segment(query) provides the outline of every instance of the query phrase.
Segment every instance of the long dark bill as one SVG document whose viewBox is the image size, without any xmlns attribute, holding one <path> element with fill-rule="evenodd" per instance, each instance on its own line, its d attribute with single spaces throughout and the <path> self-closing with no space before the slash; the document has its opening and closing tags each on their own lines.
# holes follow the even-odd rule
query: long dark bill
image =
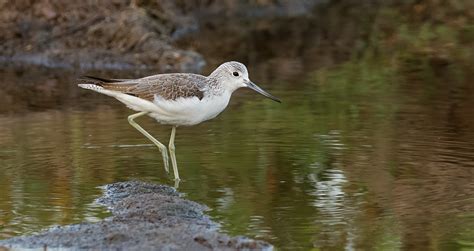
<svg viewBox="0 0 474 251">
<path fill-rule="evenodd" d="M 258 86 L 254 83 L 250 81 L 246 82 L 246 83 L 248 87 L 249 88 L 255 91 L 264 96 L 277 102 L 281 103 L 281 100 L 274 96 L 270 94 Z"/>
</svg>

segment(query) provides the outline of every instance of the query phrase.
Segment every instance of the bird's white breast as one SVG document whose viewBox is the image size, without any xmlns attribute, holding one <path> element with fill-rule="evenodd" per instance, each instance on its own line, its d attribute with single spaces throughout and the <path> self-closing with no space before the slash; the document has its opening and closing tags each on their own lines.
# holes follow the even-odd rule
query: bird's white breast
<svg viewBox="0 0 474 251">
<path fill-rule="evenodd" d="M 179 98 L 175 100 L 165 100 L 158 96 L 155 97 L 154 103 L 158 108 L 157 112 L 150 113 L 149 116 L 153 117 L 159 122 L 164 124 L 181 125 L 194 125 L 213 118 L 223 111 L 227 106 L 231 95 L 227 91 L 219 95 L 207 96 L 200 100 L 198 97 L 186 98 Z"/>
<path fill-rule="evenodd" d="M 163 124 L 178 125 L 194 125 L 213 118 L 223 111 L 227 106 L 230 99 L 231 93 L 226 91 L 223 92 L 218 95 L 212 95 L 206 96 L 200 100 L 198 97 L 177 98 L 176 100 L 166 100 L 158 96 L 156 96 L 153 102 L 119 92 L 116 91 L 106 90 L 100 87 L 89 88 L 89 86 L 85 86 L 82 88 L 90 89 L 114 97 L 126 105 L 131 109 L 137 111 L 143 111 L 148 112 L 148 115 Z"/>
</svg>

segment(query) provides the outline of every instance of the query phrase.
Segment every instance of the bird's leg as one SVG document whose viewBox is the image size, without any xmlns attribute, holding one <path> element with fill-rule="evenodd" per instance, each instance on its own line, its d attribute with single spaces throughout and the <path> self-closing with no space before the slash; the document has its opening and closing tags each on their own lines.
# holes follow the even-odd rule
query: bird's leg
<svg viewBox="0 0 474 251">
<path fill-rule="evenodd" d="M 174 180 L 175 184 L 174 182 L 174 187 L 175 189 L 179 189 L 179 185 L 180 181 L 179 179 L 176 179 Z"/>
<path fill-rule="evenodd" d="M 167 152 L 166 146 L 161 143 L 146 131 L 139 125 L 133 120 L 136 118 L 147 114 L 147 112 L 138 112 L 140 113 L 133 114 L 129 116 L 128 117 L 128 121 L 131 125 L 145 136 L 155 144 L 159 149 L 162 154 L 164 165 L 164 167 L 167 173 L 169 173 L 169 158 Z"/>
<path fill-rule="evenodd" d="M 168 148 L 170 152 L 172 165 L 175 178 L 176 181 L 180 180 L 178 170 L 176 158 L 175 153 L 175 148 L 174 141 L 176 129 L 176 126 L 173 126 L 172 129 L 171 135 L 170 137 L 169 146 Z"/>
</svg>

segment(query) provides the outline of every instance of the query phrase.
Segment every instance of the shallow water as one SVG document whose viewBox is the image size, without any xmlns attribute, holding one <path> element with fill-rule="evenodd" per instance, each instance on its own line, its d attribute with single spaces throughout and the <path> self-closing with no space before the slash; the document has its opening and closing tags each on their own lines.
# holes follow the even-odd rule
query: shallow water
<svg viewBox="0 0 474 251">
<path fill-rule="evenodd" d="M 188 198 L 208 205 L 213 218 L 222 224 L 224 230 L 233 235 L 245 235 L 269 241 L 280 249 L 321 249 L 326 250 L 357 249 L 433 249 L 452 250 L 473 245 L 474 211 L 474 89 L 468 78 L 448 69 L 442 76 L 432 77 L 436 73 L 382 74 L 377 67 L 361 68 L 356 65 L 303 74 L 293 74 L 291 69 L 273 78 L 268 78 L 263 67 L 249 70 L 251 78 L 284 102 L 280 105 L 246 90 L 238 90 L 228 107 L 218 118 L 197 126 L 178 128 L 176 142 L 178 160 L 182 179 L 179 189 Z M 0 238 L 33 233 L 54 225 L 98 220 L 109 215 L 105 209 L 92 203 L 100 194 L 98 186 L 118 181 L 136 179 L 173 185 L 171 177 L 165 174 L 158 150 L 128 124 L 126 118 L 132 112 L 113 99 L 76 88 L 73 83 L 74 73 L 2 70 L 1 74 L 5 86 L 0 96 Z M 148 118 L 142 118 L 137 121 L 163 142 L 167 143 L 170 131 L 169 127 L 158 125 Z"/>
</svg>

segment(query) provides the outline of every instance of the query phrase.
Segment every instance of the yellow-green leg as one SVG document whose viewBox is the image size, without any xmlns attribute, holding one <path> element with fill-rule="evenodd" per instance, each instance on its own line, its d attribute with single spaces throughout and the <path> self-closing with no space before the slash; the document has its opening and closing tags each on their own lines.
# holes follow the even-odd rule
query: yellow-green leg
<svg viewBox="0 0 474 251">
<path fill-rule="evenodd" d="M 164 167 L 167 173 L 169 173 L 169 158 L 167 152 L 166 146 L 161 143 L 146 131 L 139 125 L 133 120 L 136 118 L 147 114 L 147 112 L 138 112 L 140 113 L 133 114 L 129 116 L 128 117 L 128 121 L 131 125 L 145 136 L 155 144 L 159 149 L 162 154 L 164 165 Z"/>
<path fill-rule="evenodd" d="M 180 188 L 179 187 L 180 180 L 178 179 L 179 180 L 175 179 L 174 181 L 175 183 L 174 184 L 174 188 L 176 189 Z"/>
<path fill-rule="evenodd" d="M 170 137 L 169 146 L 168 148 L 170 152 L 172 165 L 175 178 L 176 181 L 180 180 L 179 175 L 175 153 L 175 148 L 174 141 L 176 129 L 176 126 L 173 126 L 172 129 L 171 135 Z"/>
</svg>

